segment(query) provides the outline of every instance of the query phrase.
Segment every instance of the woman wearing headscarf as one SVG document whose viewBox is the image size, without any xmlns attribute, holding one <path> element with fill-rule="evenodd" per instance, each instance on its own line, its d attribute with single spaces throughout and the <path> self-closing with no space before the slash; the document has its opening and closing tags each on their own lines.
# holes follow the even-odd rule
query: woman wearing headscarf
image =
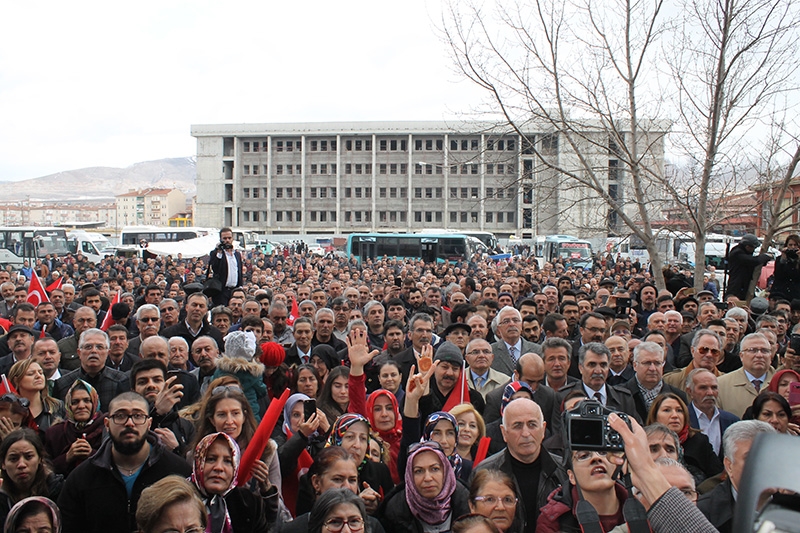
<svg viewBox="0 0 800 533">
<path fill-rule="evenodd" d="M 38 526 L 40 521 L 35 519 L 41 517 L 48 522 L 52 533 L 61 533 L 61 518 L 59 509 L 53 501 L 47 498 L 39 496 L 33 496 L 24 499 L 15 504 L 11 509 L 6 519 L 3 531 L 10 533 L 16 533 L 24 531 L 32 531 L 30 522 L 35 521 Z"/>
<path fill-rule="evenodd" d="M 191 480 L 200 493 L 206 507 L 208 518 L 207 533 L 266 532 L 275 521 L 278 509 L 278 488 L 270 484 L 268 479 L 259 484 L 259 493 L 257 494 L 245 487 L 237 487 L 237 479 L 241 455 L 238 445 L 233 438 L 224 433 L 220 432 L 208 435 L 199 442 L 195 449 Z"/>
<path fill-rule="evenodd" d="M 78 379 L 71 386 L 65 397 L 65 405 L 66 419 L 50 427 L 45 434 L 45 446 L 48 456 L 52 458 L 53 467 L 55 472 L 66 476 L 83 461 L 98 450 L 101 444 L 105 425 L 105 414 L 99 410 L 99 398 L 95 389 L 83 380 Z"/>
<path fill-rule="evenodd" d="M 304 415 L 304 402 L 310 400 L 308 396 L 300 392 L 289 397 L 284 407 L 283 420 L 280 431 L 276 430 L 273 434 L 273 438 L 278 445 L 278 456 L 281 467 L 282 493 L 285 502 L 290 512 L 294 513 L 296 506 L 296 500 L 299 488 L 298 483 L 299 477 L 305 473 L 319 450 L 323 449 L 326 441 L 324 429 L 329 429 L 325 415 L 319 409 L 307 420 Z M 325 425 L 321 428 L 323 421 Z"/>
<path fill-rule="evenodd" d="M 358 488 L 370 514 L 375 514 L 378 504 L 394 487 L 388 467 L 384 464 L 371 461 L 368 456 L 370 425 L 367 418 L 358 414 L 348 413 L 339 417 L 332 426 L 327 446 L 338 446 L 344 448 L 358 464 Z M 313 492 L 308 481 L 304 475 L 305 482 L 301 480 L 300 490 L 298 495 L 297 510 L 298 515 L 310 511 L 313 500 Z"/>
<path fill-rule="evenodd" d="M 326 382 L 328 373 L 336 367 L 341 365 L 341 361 L 338 356 L 335 349 L 329 345 L 325 344 L 320 344 L 313 347 L 311 352 L 311 356 L 309 360 L 310 364 L 315 367 L 323 384 Z"/>
<path fill-rule="evenodd" d="M 452 522 L 460 516 L 469 513 L 469 490 L 457 481 L 452 467 L 438 443 L 431 441 L 415 444 L 411 447 L 405 472 L 405 483 L 387 499 L 382 522 L 387 533 L 413 532 L 414 533 L 450 531 Z"/>
</svg>

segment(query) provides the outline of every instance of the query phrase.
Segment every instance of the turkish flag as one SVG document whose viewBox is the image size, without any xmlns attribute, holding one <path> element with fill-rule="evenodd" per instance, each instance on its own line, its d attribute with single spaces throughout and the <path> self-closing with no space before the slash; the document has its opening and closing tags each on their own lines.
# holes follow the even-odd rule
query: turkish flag
<svg viewBox="0 0 800 533">
<path fill-rule="evenodd" d="M 292 305 L 290 313 L 287 319 L 287 325 L 292 326 L 297 318 L 299 318 L 299 309 L 297 299 L 293 297 L 292 301 Z"/>
<path fill-rule="evenodd" d="M 442 409 L 442 411 L 449 412 L 454 407 L 463 403 L 470 403 L 469 389 L 467 383 L 467 377 L 465 363 L 462 367 L 457 385 L 451 392 L 445 404 Z"/>
<path fill-rule="evenodd" d="M 59 276 L 55 281 L 46 287 L 46 289 L 47 293 L 51 293 L 53 290 L 60 289 L 63 284 L 64 280 L 64 276 Z"/>
<path fill-rule="evenodd" d="M 34 307 L 43 302 L 48 302 L 50 301 L 38 275 L 33 271 L 32 277 L 30 282 L 26 301 L 34 306 Z"/>
<path fill-rule="evenodd" d="M 100 328 L 102 331 L 106 331 L 113 323 L 112 312 L 112 308 L 115 304 L 120 302 L 121 290 L 118 290 L 110 303 L 102 324 Z"/>
</svg>

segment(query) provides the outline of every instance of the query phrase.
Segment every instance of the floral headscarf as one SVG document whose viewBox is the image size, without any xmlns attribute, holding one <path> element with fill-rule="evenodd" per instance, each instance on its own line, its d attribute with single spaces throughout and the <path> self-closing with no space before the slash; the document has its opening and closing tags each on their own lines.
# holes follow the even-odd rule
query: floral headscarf
<svg viewBox="0 0 800 533">
<path fill-rule="evenodd" d="M 336 446 L 341 446 L 344 435 L 350 427 L 359 422 L 363 422 L 367 427 L 367 435 L 371 430 L 371 426 L 369 420 L 362 415 L 353 413 L 347 413 L 338 417 L 331 428 L 329 438 L 325 447 Z M 369 459 L 369 443 L 368 441 L 366 455 L 359 468 Z"/>
<path fill-rule="evenodd" d="M 195 449 L 192 474 L 190 479 L 202 495 L 209 514 L 208 524 L 206 529 L 206 533 L 233 533 L 230 519 L 224 497 L 237 486 L 237 476 L 241 457 L 241 453 L 238 445 L 234 439 L 225 433 L 220 432 L 210 434 L 203 438 L 198 444 Z M 231 484 L 222 494 L 208 494 L 205 488 L 204 467 L 209 448 L 218 439 L 222 439 L 229 447 L 231 451 L 233 464 L 233 476 Z"/>
<path fill-rule="evenodd" d="M 62 529 L 60 511 L 54 502 L 47 498 L 39 496 L 33 496 L 24 499 L 15 504 L 11 509 L 6 519 L 3 531 L 14 532 L 20 524 L 17 523 L 20 514 L 33 504 L 39 504 L 45 506 L 49 512 L 52 524 L 52 529 L 53 533 L 61 533 Z"/>
<path fill-rule="evenodd" d="M 421 442 L 431 441 L 431 435 L 439 421 L 445 420 L 449 422 L 453 425 L 455 432 L 456 444 L 457 446 L 459 430 L 457 421 L 453 415 L 444 411 L 435 412 L 428 416 L 422 434 Z M 463 460 L 454 448 L 453 453 L 447 458 L 453 469 L 456 476 L 460 476 Z"/>
<path fill-rule="evenodd" d="M 434 525 L 442 523 L 451 512 L 451 497 L 456 487 L 456 475 L 438 443 L 430 441 L 417 444 L 411 447 L 405 472 L 405 497 L 413 516 L 427 524 Z M 442 491 L 434 498 L 426 498 L 419 493 L 414 482 L 413 466 L 415 457 L 419 454 L 428 451 L 433 452 L 439 457 L 444 473 Z"/>
<path fill-rule="evenodd" d="M 92 386 L 83 380 L 77 379 L 70 388 L 65 397 L 66 418 L 80 428 L 92 422 L 99 411 L 100 406 L 98 393 Z M 76 421 L 71 406 L 72 393 L 79 388 L 85 391 L 89 394 L 92 407 L 91 411 L 92 415 L 87 422 L 80 422 Z"/>
</svg>

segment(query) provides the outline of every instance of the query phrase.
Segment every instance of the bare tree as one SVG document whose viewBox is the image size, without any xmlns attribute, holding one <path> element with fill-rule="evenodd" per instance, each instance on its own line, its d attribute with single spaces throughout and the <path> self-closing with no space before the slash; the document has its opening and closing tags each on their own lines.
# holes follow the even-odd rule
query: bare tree
<svg viewBox="0 0 800 533">
<path fill-rule="evenodd" d="M 733 181 L 736 168 L 733 155 L 743 148 L 742 139 L 774 97 L 790 88 L 790 78 L 796 69 L 792 55 L 796 47 L 798 16 L 788 0 L 687 0 L 675 17 L 662 14 L 663 1 L 612 0 L 600 3 L 583 0 L 532 0 L 529 4 L 499 5 L 491 10 L 478 5 L 452 2 L 443 18 L 443 31 L 458 70 L 488 92 L 490 109 L 524 139 L 532 131 L 542 131 L 570 150 L 571 158 L 554 157 L 547 152 L 546 139 L 529 139 L 530 152 L 540 170 L 537 179 L 552 177 L 549 185 L 561 189 L 566 181 L 578 184 L 590 201 L 607 204 L 610 218 L 616 217 L 647 247 L 658 287 L 664 286 L 653 224 L 666 200 L 684 207 L 696 238 L 695 285 L 702 285 L 706 232 L 717 219 L 709 209 L 709 191 L 724 191 Z M 695 171 L 686 182 L 677 182 L 664 174 L 663 163 L 664 142 L 667 135 Z M 619 172 L 622 180 L 611 180 L 612 172 Z M 598 155 L 607 155 L 604 165 Z M 607 162 L 616 161 L 614 170 Z"/>
<path fill-rule="evenodd" d="M 747 148 L 746 135 L 763 117 L 763 111 L 776 101 L 776 97 L 793 88 L 792 76 L 797 70 L 794 54 L 796 49 L 798 20 L 797 11 L 788 0 L 687 0 L 682 6 L 683 17 L 676 22 L 674 42 L 665 50 L 671 79 L 677 84 L 676 100 L 679 122 L 674 139 L 686 158 L 701 170 L 692 184 L 696 193 L 695 209 L 688 210 L 690 226 L 696 237 L 695 262 L 695 288 L 701 288 L 705 249 L 705 235 L 710 227 L 709 193 L 735 171 L 736 165 L 733 158 Z M 677 199 L 669 184 L 665 184 L 672 195 Z"/>
</svg>

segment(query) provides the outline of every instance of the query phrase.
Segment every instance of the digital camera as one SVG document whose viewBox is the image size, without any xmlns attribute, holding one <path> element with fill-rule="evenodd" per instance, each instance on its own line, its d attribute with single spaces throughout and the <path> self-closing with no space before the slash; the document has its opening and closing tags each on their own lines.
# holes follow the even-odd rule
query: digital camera
<svg viewBox="0 0 800 533">
<path fill-rule="evenodd" d="M 564 430 L 566 434 L 566 440 L 571 450 L 624 451 L 624 444 L 620 434 L 611 428 L 608 424 L 608 414 L 615 413 L 631 427 L 629 416 L 624 413 L 608 409 L 596 400 L 588 399 L 578 404 L 575 408 L 564 413 Z"/>
</svg>

